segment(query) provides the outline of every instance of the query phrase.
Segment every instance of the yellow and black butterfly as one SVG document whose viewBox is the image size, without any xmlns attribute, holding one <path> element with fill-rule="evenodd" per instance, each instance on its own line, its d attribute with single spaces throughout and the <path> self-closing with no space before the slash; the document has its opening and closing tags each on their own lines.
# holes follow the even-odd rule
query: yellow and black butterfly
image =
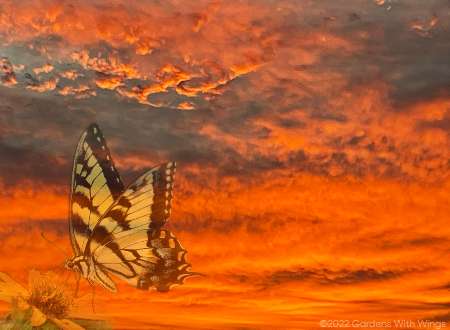
<svg viewBox="0 0 450 330">
<path fill-rule="evenodd" d="M 145 290 L 153 286 L 159 291 L 167 291 L 172 284 L 181 284 L 185 278 L 197 274 L 189 271 L 190 266 L 185 259 L 186 251 L 171 232 L 161 228 L 170 216 L 173 182 L 177 164 L 170 162 L 150 169 L 129 186 L 125 188 L 115 167 L 105 141 L 97 124 L 91 124 L 82 135 L 78 143 L 74 158 L 72 176 L 69 223 L 71 243 L 75 256 L 65 262 L 66 268 L 77 272 L 92 284 L 98 284 L 111 291 L 116 292 L 116 285 L 109 275 L 114 275 L 124 280 L 136 288 Z"/>
</svg>

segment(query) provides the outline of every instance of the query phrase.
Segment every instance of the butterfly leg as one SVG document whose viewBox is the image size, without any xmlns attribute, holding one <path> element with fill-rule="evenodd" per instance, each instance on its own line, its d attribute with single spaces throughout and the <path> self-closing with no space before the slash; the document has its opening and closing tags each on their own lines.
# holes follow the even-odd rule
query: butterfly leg
<svg viewBox="0 0 450 330">
<path fill-rule="evenodd" d="M 71 272 L 67 272 L 66 276 L 65 274 L 64 282 L 64 286 L 67 286 L 67 284 L 69 280 L 69 279 L 71 276 Z"/>
<path fill-rule="evenodd" d="M 79 273 L 77 273 L 76 286 L 74 297 L 76 298 L 78 295 L 79 287 L 79 283 L 81 278 L 81 274 Z"/>
<path fill-rule="evenodd" d="M 95 285 L 93 283 L 89 282 L 90 285 L 92 289 L 91 304 L 93 313 L 95 313 L 95 306 L 94 302 L 95 298 Z"/>
</svg>

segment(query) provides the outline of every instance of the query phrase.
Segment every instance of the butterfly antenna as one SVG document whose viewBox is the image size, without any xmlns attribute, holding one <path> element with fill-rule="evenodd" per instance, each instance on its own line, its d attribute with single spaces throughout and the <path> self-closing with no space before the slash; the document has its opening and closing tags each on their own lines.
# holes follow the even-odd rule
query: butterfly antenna
<svg viewBox="0 0 450 330">
<path fill-rule="evenodd" d="M 55 243 L 55 241 L 50 241 L 46 236 L 45 238 L 44 232 L 41 232 L 41 236 L 46 242 L 50 244 L 50 246 L 61 253 L 68 259 L 69 257 L 67 253 L 62 249 L 59 247 L 54 245 Z"/>
</svg>

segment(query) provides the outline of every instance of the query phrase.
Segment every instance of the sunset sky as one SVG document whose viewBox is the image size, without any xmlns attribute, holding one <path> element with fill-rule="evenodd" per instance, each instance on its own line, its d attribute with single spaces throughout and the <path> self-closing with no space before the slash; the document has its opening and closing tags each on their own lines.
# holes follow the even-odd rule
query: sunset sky
<svg viewBox="0 0 450 330">
<path fill-rule="evenodd" d="M 116 329 L 318 329 L 320 320 L 421 320 L 450 321 L 450 2 L 446 0 L 250 0 L 214 1 L 150 0 L 0 1 L 0 270 L 25 283 L 30 269 L 54 270 L 74 284 L 74 276 L 61 269 L 66 257 L 41 237 L 41 231 L 58 247 L 71 255 L 67 218 L 72 157 L 81 132 L 93 121 L 101 127 L 118 169 L 126 185 L 151 166 L 171 160 L 178 163 L 171 217 L 168 225 L 186 249 L 193 269 L 207 276 L 191 278 L 168 293 L 142 292 L 119 282 L 117 295 L 97 287 L 92 313 L 90 288 L 85 282 L 74 315 L 108 319 Z M 0 312 L 5 314 L 9 306 L 0 303 Z"/>
</svg>

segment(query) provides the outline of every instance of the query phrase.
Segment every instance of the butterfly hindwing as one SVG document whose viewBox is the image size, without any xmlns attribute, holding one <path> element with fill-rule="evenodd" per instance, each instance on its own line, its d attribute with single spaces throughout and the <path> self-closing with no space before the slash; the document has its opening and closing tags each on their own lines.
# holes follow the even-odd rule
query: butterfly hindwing
<svg viewBox="0 0 450 330">
<path fill-rule="evenodd" d="M 114 165 L 102 134 L 99 128 L 96 124 L 91 124 L 81 136 L 75 153 L 73 166 L 70 208 L 70 233 L 72 245 L 74 250 L 77 255 L 83 254 L 85 248 L 93 229 L 103 214 L 112 205 L 114 201 L 123 191 L 124 187 L 119 175 Z"/>
<path fill-rule="evenodd" d="M 137 230 L 130 233 L 123 232 L 112 241 L 96 249 L 94 255 L 95 264 L 106 273 L 110 273 L 115 275 L 139 289 L 146 290 L 151 287 L 155 287 L 159 291 L 167 291 L 174 284 L 182 284 L 184 279 L 195 274 L 190 271 L 190 264 L 185 260 L 186 251 L 172 233 L 167 230 Z"/>
</svg>

